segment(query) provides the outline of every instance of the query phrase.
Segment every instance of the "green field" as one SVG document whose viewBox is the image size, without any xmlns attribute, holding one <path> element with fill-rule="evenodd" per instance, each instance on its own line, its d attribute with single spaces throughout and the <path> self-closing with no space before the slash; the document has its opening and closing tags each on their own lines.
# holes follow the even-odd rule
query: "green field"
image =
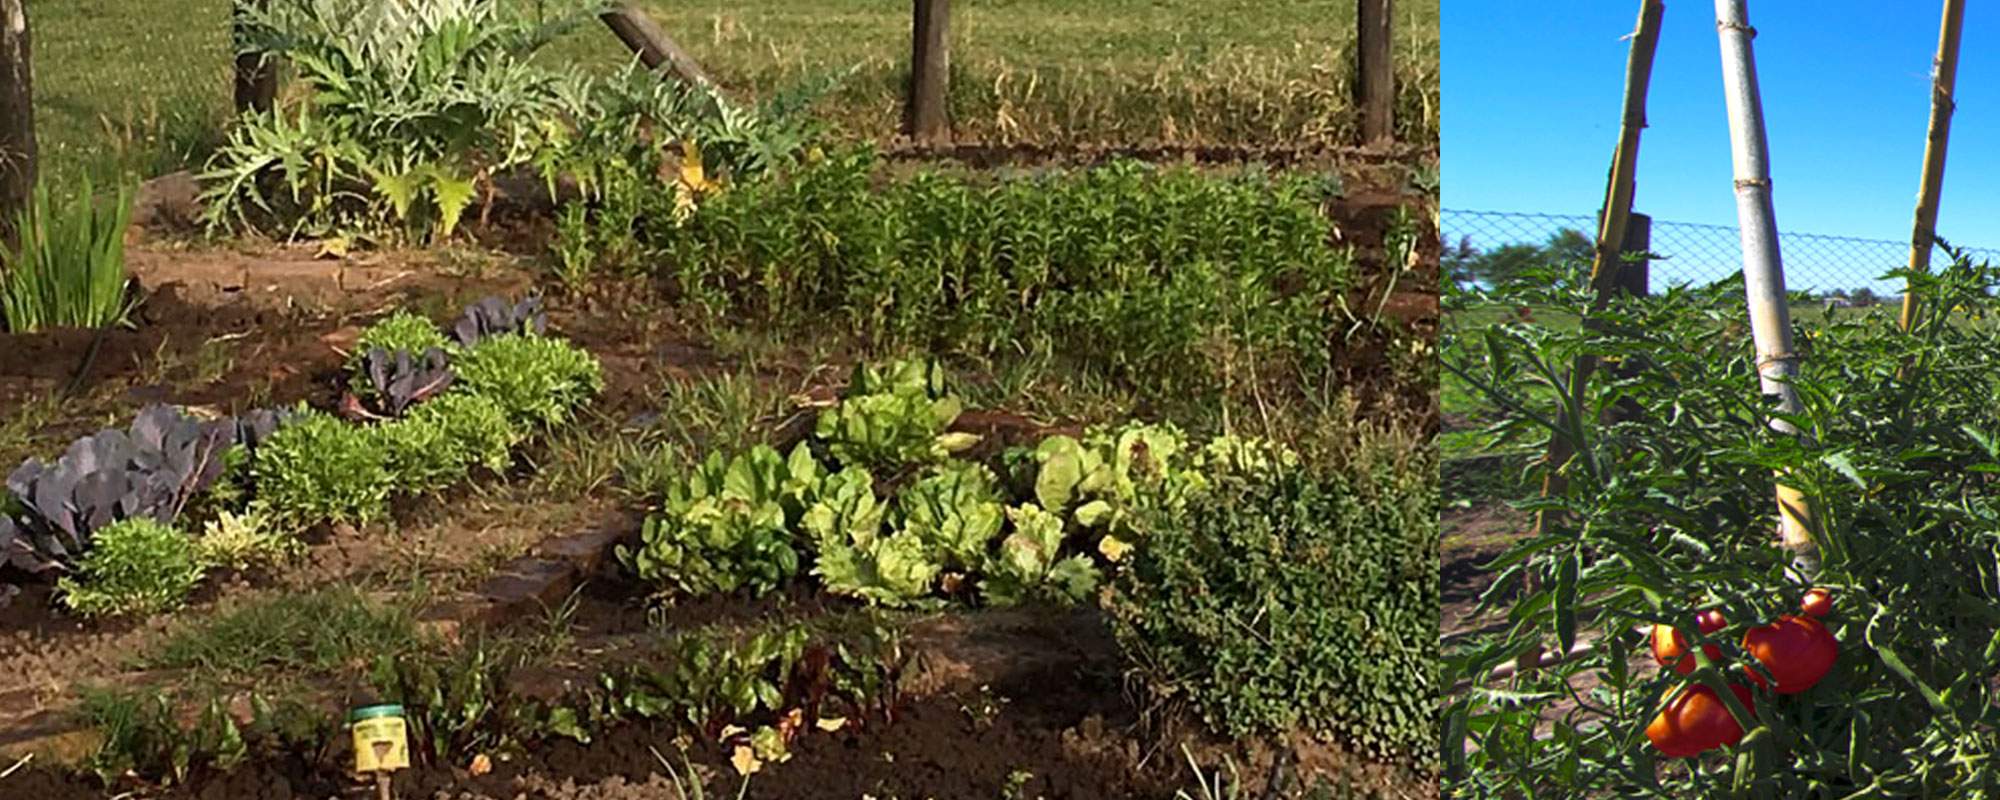
<svg viewBox="0 0 2000 800">
<path fill-rule="evenodd" d="M 1087 4 L 1053 0 L 984 0 L 954 4 L 952 108 L 960 139 L 1044 144 L 1156 142 L 1245 146 L 1339 145 L 1352 140 L 1356 124 L 1350 109 L 1353 3 L 1313 0 L 1277 4 L 1245 0 L 1110 0 Z M 38 122 L 47 169 L 58 176 L 159 172 L 194 162 L 211 146 L 230 109 L 229 0 L 71 0 L 32 7 Z M 853 67 L 857 71 L 819 108 L 838 133 L 879 139 L 896 133 L 909 40 L 909 5 L 878 0 L 645 0 L 656 20 L 733 92 L 754 95 Z M 1438 3 L 1398 3 L 1396 16 L 1401 138 L 1435 144 L 1438 134 Z M 630 56 L 608 31 L 592 23 L 549 51 L 550 57 L 589 68 L 610 68 Z"/>
</svg>

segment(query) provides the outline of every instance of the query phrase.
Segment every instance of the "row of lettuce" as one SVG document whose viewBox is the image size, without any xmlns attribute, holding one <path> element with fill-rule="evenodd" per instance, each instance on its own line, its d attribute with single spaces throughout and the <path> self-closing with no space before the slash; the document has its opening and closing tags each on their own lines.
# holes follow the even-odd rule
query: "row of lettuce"
<svg viewBox="0 0 2000 800">
<path fill-rule="evenodd" d="M 722 593 L 764 595 L 810 575 L 823 590 L 881 608 L 1097 604 L 1104 612 L 1122 648 L 1161 699 L 1187 701 L 1214 728 L 1236 735 L 1304 728 L 1338 734 L 1370 753 L 1428 762 L 1435 757 L 1436 621 L 1439 609 L 1436 472 L 1426 446 L 1359 446 L 1343 464 L 1308 464 L 1281 443 L 1229 435 L 1197 440 L 1170 425 L 1130 422 L 1018 443 L 984 443 L 957 423 L 963 405 L 936 363 L 906 361 L 858 368 L 838 403 L 821 411 L 812 435 L 785 454 L 764 444 L 736 453 L 712 452 L 659 500 L 636 546 L 619 548 L 619 559 L 668 603 Z"/>
<path fill-rule="evenodd" d="M 600 367 L 589 354 L 547 334 L 537 300 L 513 305 L 492 297 L 468 308 L 448 333 L 423 317 L 400 312 L 364 330 L 349 362 L 348 391 L 336 415 L 301 405 L 206 420 L 166 405 L 148 406 L 124 429 L 109 429 L 78 439 L 54 462 L 30 458 L 9 474 L 0 504 L 0 604 L 12 600 L 26 581 L 56 579 L 59 601 L 84 614 L 150 613 L 180 605 L 210 570 L 266 564 L 302 550 L 298 534 L 321 523 L 363 524 L 384 519 L 394 497 L 434 493 L 463 481 L 476 470 L 504 471 L 515 448 L 534 432 L 562 421 L 601 387 Z"/>
</svg>

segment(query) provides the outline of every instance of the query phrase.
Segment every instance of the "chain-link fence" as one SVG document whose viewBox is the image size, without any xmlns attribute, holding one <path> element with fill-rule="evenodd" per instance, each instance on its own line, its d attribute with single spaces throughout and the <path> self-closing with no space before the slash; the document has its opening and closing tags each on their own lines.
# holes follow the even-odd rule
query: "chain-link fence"
<svg viewBox="0 0 2000 800">
<path fill-rule="evenodd" d="M 1446 273 L 1489 284 L 1524 266 L 1564 259 L 1589 261 L 1596 224 L 1596 215 L 1567 215 L 1445 209 L 1441 221 Z M 1852 295 L 1863 290 L 1877 296 L 1900 296 L 1902 282 L 1881 279 L 1882 274 L 1907 264 L 1909 242 L 1813 234 L 1780 232 L 1780 249 L 1787 289 L 1822 295 L 1836 293 Z M 1650 230 L 1650 250 L 1658 256 L 1649 265 L 1649 282 L 1654 288 L 1677 284 L 1704 284 L 1731 277 L 1741 269 L 1741 246 L 1737 227 L 1652 220 Z M 1962 247 L 1971 259 L 2000 261 L 2000 249 Z"/>
</svg>

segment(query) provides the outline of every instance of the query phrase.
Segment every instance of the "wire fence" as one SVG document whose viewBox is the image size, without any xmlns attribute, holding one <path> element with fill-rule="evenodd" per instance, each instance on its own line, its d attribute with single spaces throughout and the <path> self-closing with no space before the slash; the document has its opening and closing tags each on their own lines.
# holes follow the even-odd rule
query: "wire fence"
<svg viewBox="0 0 2000 800">
<path fill-rule="evenodd" d="M 1525 264 L 1565 259 L 1589 261 L 1597 216 L 1445 209 L 1440 224 L 1448 274 L 1457 274 L 1487 283 Z M 1901 296 L 1901 280 L 1882 280 L 1881 275 L 1907 265 L 1909 242 L 1781 231 L 1779 244 L 1787 289 L 1821 295 Z M 1656 288 L 1677 284 L 1706 284 L 1732 277 L 1742 269 L 1738 227 L 1654 220 L 1650 224 L 1650 249 L 1657 257 L 1649 264 L 1649 283 Z M 1972 260 L 2000 261 L 2000 249 L 1960 247 Z"/>
</svg>

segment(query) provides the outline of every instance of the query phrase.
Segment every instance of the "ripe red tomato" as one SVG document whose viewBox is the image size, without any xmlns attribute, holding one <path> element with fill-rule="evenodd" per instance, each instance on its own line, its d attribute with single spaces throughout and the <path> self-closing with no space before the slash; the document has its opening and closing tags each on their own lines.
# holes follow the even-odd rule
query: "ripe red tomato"
<svg viewBox="0 0 2000 800">
<path fill-rule="evenodd" d="M 1691 674 L 1698 665 L 1696 659 L 1689 653 L 1686 638 L 1670 625 L 1654 625 L 1651 634 L 1651 647 L 1657 663 L 1670 668 L 1683 675 Z M 1720 613 L 1714 610 L 1700 612 L 1697 618 L 1698 629 L 1703 633 L 1712 633 L 1726 626 L 1726 621 Z M 1710 661 L 1719 663 L 1722 651 L 1715 645 L 1703 646 L 1703 651 Z"/>
<path fill-rule="evenodd" d="M 1838 655 L 1838 641 L 1817 618 L 1787 614 L 1771 624 L 1750 629 L 1745 635 L 1742 647 L 1760 662 L 1776 681 L 1775 692 L 1782 694 L 1794 694 L 1811 688 L 1831 669 Z M 1765 685 L 1764 677 L 1750 670 L 1750 678 L 1761 687 Z"/>
<path fill-rule="evenodd" d="M 1824 588 L 1815 588 L 1808 591 L 1804 596 L 1801 602 L 1802 611 L 1812 617 L 1823 618 L 1831 612 L 1832 608 L 1830 593 Z"/>
<path fill-rule="evenodd" d="M 1646 735 L 1655 748 L 1668 757 L 1690 757 L 1720 746 L 1737 744 L 1742 738 L 1743 730 L 1714 691 L 1705 685 L 1697 684 L 1689 687 L 1673 699 L 1646 728 Z M 1729 684 L 1730 690 L 1751 714 L 1756 712 L 1750 690 L 1741 684 Z"/>
</svg>

